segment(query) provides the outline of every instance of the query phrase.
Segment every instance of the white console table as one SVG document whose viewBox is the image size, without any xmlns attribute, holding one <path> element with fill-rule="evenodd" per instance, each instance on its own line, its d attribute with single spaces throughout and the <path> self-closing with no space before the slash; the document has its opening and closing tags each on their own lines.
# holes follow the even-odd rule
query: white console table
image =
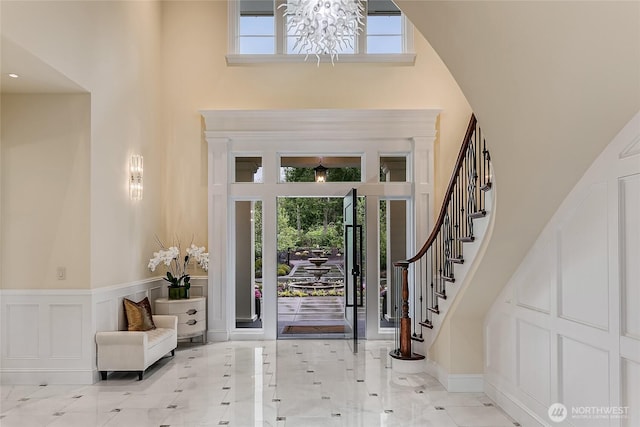
<svg viewBox="0 0 640 427">
<path fill-rule="evenodd" d="M 155 299 L 155 314 L 176 315 L 178 318 L 177 339 L 192 338 L 198 336 L 202 336 L 202 342 L 206 343 L 206 297 L 193 297 L 195 298 L 171 300 L 164 298 Z"/>
</svg>

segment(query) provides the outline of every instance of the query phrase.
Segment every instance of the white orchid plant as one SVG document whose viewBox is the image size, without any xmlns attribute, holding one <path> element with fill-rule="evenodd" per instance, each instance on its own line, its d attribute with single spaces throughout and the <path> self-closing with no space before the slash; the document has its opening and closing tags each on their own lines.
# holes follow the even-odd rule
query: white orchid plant
<svg viewBox="0 0 640 427">
<path fill-rule="evenodd" d="M 190 287 L 190 275 L 186 273 L 187 268 L 191 259 L 195 260 L 196 264 L 205 271 L 208 271 L 209 254 L 204 247 L 199 247 L 192 243 L 186 250 L 186 255 L 181 258 L 181 249 L 179 240 L 176 244 L 167 248 L 157 237 L 156 239 L 161 249 L 153 254 L 153 258 L 149 260 L 148 268 L 153 272 L 160 264 L 164 264 L 167 268 L 166 277 L 162 278 L 168 282 L 170 287 Z"/>
</svg>

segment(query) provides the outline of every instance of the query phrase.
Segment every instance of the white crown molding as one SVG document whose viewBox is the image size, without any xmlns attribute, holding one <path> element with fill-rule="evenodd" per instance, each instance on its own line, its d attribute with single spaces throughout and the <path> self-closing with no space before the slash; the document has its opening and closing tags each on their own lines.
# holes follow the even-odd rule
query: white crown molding
<svg viewBox="0 0 640 427">
<path fill-rule="evenodd" d="M 200 110 L 205 120 L 205 136 L 210 140 L 214 138 L 231 139 L 250 138 L 276 136 L 280 138 L 315 139 L 319 138 L 346 139 L 360 138 L 365 139 L 407 139 L 419 137 L 436 137 L 436 120 L 441 110 L 437 109 L 312 109 L 296 110 Z"/>
</svg>

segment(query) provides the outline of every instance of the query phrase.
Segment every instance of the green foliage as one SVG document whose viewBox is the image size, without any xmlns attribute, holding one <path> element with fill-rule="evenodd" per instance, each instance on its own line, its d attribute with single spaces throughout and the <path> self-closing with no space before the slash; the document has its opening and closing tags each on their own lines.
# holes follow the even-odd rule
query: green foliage
<svg viewBox="0 0 640 427">
<path fill-rule="evenodd" d="M 278 202 L 278 250 L 282 251 L 288 248 L 309 247 L 314 247 L 318 246 L 336 248 L 342 248 L 343 231 L 342 227 L 343 215 L 342 198 L 280 198 Z"/>
<path fill-rule="evenodd" d="M 380 207 L 379 211 L 380 219 L 380 270 L 386 271 L 387 255 L 387 212 L 387 200 L 380 200 Z"/>
<path fill-rule="evenodd" d="M 359 167 L 345 167 L 341 168 L 330 168 L 327 172 L 327 182 L 360 182 L 361 178 L 360 169 Z M 315 182 L 315 172 L 314 168 L 307 168 L 287 167 L 284 171 L 284 178 L 286 182 Z"/>
<path fill-rule="evenodd" d="M 288 290 L 279 291 L 278 293 L 278 297 L 306 297 L 309 295 L 305 292 L 300 290 L 290 290 L 286 289 Z"/>
<path fill-rule="evenodd" d="M 330 290 L 315 290 L 311 291 L 293 290 L 286 289 L 278 292 L 278 297 L 297 297 L 320 296 L 320 297 L 327 296 L 343 296 L 345 291 L 341 290 L 332 289 Z"/>
<path fill-rule="evenodd" d="M 277 271 L 277 275 L 280 276 L 286 276 L 291 270 L 291 269 L 288 265 L 284 264 L 278 264 Z"/>
<path fill-rule="evenodd" d="M 285 201 L 288 199 L 280 199 L 277 205 L 277 231 L 278 229 L 277 247 L 278 251 L 284 251 L 289 248 L 297 246 L 298 237 L 298 233 L 296 229 L 290 225 L 289 218 L 285 209 Z"/>
<path fill-rule="evenodd" d="M 255 260 L 255 277 L 258 278 L 262 278 L 262 258 L 259 258 Z"/>
<path fill-rule="evenodd" d="M 315 172 L 313 168 L 306 168 L 286 167 L 284 175 L 286 182 L 311 182 L 315 181 Z"/>
<path fill-rule="evenodd" d="M 354 167 L 346 167 L 342 168 L 330 169 L 327 174 L 327 182 L 359 182 L 361 179 L 360 172 L 360 168 Z"/>
<path fill-rule="evenodd" d="M 315 247 L 336 248 L 341 249 L 343 245 L 343 239 L 342 224 L 337 224 L 331 223 L 325 228 L 324 226 L 320 225 L 310 228 L 299 242 L 304 247 Z"/>
<path fill-rule="evenodd" d="M 255 201 L 252 207 L 253 211 L 254 229 L 254 254 L 257 260 L 262 256 L 262 201 Z"/>
<path fill-rule="evenodd" d="M 278 251 L 286 251 L 287 249 L 316 247 L 333 248 L 343 251 L 343 198 L 283 197 L 278 199 L 277 208 L 277 228 L 278 232 L 277 245 Z M 329 170 L 327 179 L 331 182 L 360 182 L 360 168 L 348 167 Z M 284 169 L 284 177 L 287 182 L 314 182 L 314 168 L 290 168 Z M 364 225 L 364 203 L 358 203 L 357 210 L 359 223 Z"/>
</svg>

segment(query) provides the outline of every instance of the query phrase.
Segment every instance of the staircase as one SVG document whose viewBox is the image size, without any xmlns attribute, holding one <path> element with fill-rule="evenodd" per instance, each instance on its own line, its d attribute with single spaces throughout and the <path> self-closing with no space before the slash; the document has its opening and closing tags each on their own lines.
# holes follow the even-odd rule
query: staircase
<svg viewBox="0 0 640 427">
<path fill-rule="evenodd" d="M 395 334 L 395 348 L 389 353 L 393 358 L 403 360 L 422 360 L 425 356 L 412 352 L 412 341 L 424 343 L 422 347 L 426 350 L 435 338 L 440 325 L 460 286 L 461 281 L 469 270 L 469 266 L 478 251 L 480 240 L 486 229 L 492 201 L 490 191 L 492 187 L 491 159 L 481 130 L 474 115 L 472 115 L 438 216 L 431 233 L 418 253 L 410 259 L 395 262 L 392 277 L 392 288 L 397 294 L 395 300 L 401 302 L 400 307 L 395 307 L 397 317 L 400 321 Z"/>
</svg>

